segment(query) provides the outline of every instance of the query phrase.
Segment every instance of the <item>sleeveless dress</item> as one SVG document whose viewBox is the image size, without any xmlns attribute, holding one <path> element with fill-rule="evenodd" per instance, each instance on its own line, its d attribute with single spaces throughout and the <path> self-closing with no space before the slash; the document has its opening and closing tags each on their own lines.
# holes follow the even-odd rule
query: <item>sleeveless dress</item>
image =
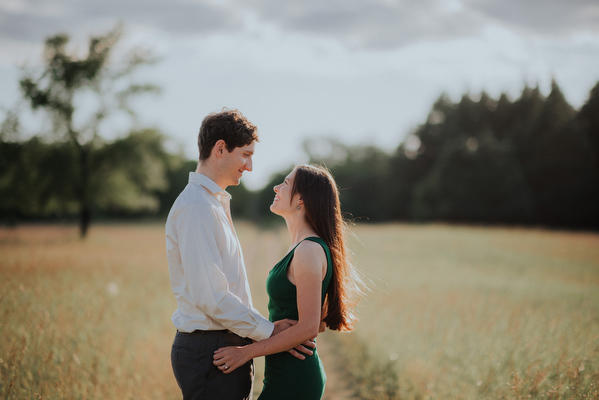
<svg viewBox="0 0 599 400">
<path fill-rule="evenodd" d="M 321 399 L 324 393 L 326 378 L 324 368 L 315 348 L 314 353 L 303 360 L 297 359 L 288 352 L 284 352 L 271 355 L 265 357 L 264 386 L 258 400 L 313 400 Z M 282 260 L 273 267 L 268 276 L 266 283 L 267 292 L 269 296 L 269 320 L 274 321 L 286 318 L 297 320 L 298 316 L 296 287 L 287 279 L 287 271 L 299 242 Z M 324 248 L 327 259 L 327 271 L 322 284 L 321 306 L 323 304 L 332 276 L 332 261 L 330 251 L 325 242 L 320 237 L 310 237 L 303 239 L 318 243 Z"/>
</svg>

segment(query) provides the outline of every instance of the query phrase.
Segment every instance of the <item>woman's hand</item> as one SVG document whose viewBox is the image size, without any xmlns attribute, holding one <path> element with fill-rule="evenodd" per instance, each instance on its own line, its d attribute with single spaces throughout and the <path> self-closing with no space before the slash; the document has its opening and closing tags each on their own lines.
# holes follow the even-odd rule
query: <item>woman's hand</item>
<svg viewBox="0 0 599 400">
<path fill-rule="evenodd" d="M 247 356 L 247 346 L 231 346 L 227 347 L 221 348 L 214 352 L 213 359 L 214 359 L 213 364 L 217 366 L 222 372 L 226 374 L 231 372 L 248 362 L 252 358 Z"/>
</svg>

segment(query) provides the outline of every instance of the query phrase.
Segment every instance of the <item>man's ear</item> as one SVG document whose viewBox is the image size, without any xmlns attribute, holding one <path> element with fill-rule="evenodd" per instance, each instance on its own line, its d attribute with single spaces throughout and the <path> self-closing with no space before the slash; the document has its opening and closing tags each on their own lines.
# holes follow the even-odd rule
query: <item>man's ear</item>
<svg viewBox="0 0 599 400">
<path fill-rule="evenodd" d="M 216 142 L 213 148 L 213 155 L 217 158 L 223 157 L 222 156 L 226 150 L 226 143 L 225 141 L 221 139 Z"/>
</svg>

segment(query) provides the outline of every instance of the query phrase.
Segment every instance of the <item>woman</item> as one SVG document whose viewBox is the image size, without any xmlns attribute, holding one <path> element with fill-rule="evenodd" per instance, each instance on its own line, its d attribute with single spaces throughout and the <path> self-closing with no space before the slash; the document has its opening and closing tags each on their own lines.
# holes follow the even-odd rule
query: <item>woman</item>
<svg viewBox="0 0 599 400">
<path fill-rule="evenodd" d="M 322 321 L 330 330 L 351 331 L 356 318 L 353 313 L 359 282 L 347 258 L 343 234 L 344 227 L 336 184 L 330 173 L 322 167 L 304 165 L 295 168 L 285 179 L 283 183 L 274 187 L 276 195 L 270 208 L 272 212 L 284 218 L 292 240 L 289 252 L 270 272 L 266 283 L 269 296 L 269 317 L 271 321 L 287 318 L 297 320 L 297 324 L 270 338 L 241 347 L 226 347 L 215 351 L 214 364 L 225 373 L 229 373 L 255 357 L 265 356 L 264 387 L 259 399 L 320 399 L 324 392 L 326 377 L 316 349 L 302 361 L 294 357 L 287 351 L 317 336 Z"/>
</svg>

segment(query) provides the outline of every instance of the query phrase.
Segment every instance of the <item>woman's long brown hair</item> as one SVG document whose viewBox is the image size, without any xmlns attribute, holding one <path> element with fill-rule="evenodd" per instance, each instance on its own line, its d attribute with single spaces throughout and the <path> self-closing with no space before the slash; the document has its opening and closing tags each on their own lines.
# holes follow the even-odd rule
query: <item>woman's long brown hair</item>
<svg viewBox="0 0 599 400">
<path fill-rule="evenodd" d="M 323 311 L 324 315 L 323 320 L 329 329 L 341 331 L 351 331 L 357 319 L 355 312 L 355 307 L 361 291 L 360 285 L 361 281 L 348 258 L 344 237 L 346 226 L 341 213 L 338 188 L 329 170 L 320 166 L 308 165 L 297 166 L 292 189 L 291 198 L 297 193 L 301 196 L 304 204 L 307 222 L 311 225 L 319 237 L 323 239 L 330 249 L 333 269 L 331 282 L 326 294 Z"/>
</svg>

